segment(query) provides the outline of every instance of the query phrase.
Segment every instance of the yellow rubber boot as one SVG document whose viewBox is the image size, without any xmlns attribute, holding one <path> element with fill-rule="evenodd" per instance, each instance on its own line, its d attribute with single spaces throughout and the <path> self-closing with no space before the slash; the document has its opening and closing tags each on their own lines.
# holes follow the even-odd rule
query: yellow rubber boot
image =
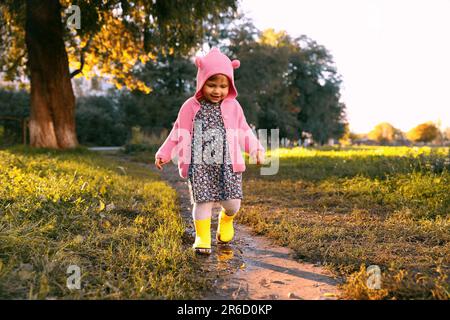
<svg viewBox="0 0 450 320">
<path fill-rule="evenodd" d="M 199 253 L 211 254 L 211 218 L 201 220 L 194 220 L 196 235 L 195 241 L 193 245 L 193 249 Z"/>
<path fill-rule="evenodd" d="M 226 243 L 230 242 L 233 238 L 234 237 L 234 233 L 233 220 L 236 215 L 230 216 L 226 215 L 224 209 L 222 209 L 219 215 L 218 223 L 218 227 L 217 231 L 216 236 L 217 241 L 221 243 Z"/>
</svg>

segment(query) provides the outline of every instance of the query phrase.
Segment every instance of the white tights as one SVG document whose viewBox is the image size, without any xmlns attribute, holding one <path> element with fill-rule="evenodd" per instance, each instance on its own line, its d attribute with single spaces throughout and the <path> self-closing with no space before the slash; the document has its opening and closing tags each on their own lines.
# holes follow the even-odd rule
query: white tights
<svg viewBox="0 0 450 320">
<path fill-rule="evenodd" d="M 194 220 L 201 220 L 211 218 L 213 208 L 219 205 L 224 208 L 226 214 L 231 216 L 238 212 L 241 203 L 241 199 L 231 199 L 217 202 L 208 202 L 194 203 L 192 212 Z"/>
</svg>

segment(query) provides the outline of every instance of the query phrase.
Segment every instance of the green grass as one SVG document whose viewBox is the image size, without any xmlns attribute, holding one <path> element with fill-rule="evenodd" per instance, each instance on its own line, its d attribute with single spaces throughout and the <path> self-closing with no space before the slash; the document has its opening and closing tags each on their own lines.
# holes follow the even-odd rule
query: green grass
<svg viewBox="0 0 450 320">
<path fill-rule="evenodd" d="M 16 147 L 0 151 L 0 299 L 178 299 L 195 298 L 206 283 L 196 273 L 196 262 L 191 251 L 186 250 L 182 240 L 185 227 L 178 213 L 175 191 L 149 170 L 135 165 L 108 160 L 84 149 L 63 152 Z M 68 276 L 67 269 L 71 264 L 81 267 L 81 290 L 69 290 L 66 285 Z"/>
<path fill-rule="evenodd" d="M 183 242 L 185 227 L 179 215 L 174 191 L 149 170 L 130 163 L 112 161 L 84 149 L 62 152 L 16 147 L 0 151 L 0 298 L 5 299 L 179 299 L 198 297 L 206 286 L 206 278 L 198 274 L 197 260 Z M 255 232 L 269 236 L 279 243 L 292 248 L 298 259 L 322 264 L 346 280 L 342 288 L 346 299 L 449 299 L 450 220 L 450 165 L 449 148 L 356 147 L 341 149 L 280 149 L 280 170 L 276 176 L 261 176 L 256 165 L 248 165 L 244 177 L 244 202 L 237 221 L 250 225 Z M 380 266 L 382 273 L 381 290 L 367 289 L 365 268 L 374 264 Z M 82 271 L 81 290 L 69 290 L 66 285 L 69 265 L 78 265 Z M 147 152 L 130 155 L 137 161 L 153 164 L 153 153 Z"/>
<path fill-rule="evenodd" d="M 257 233 L 266 235 L 293 249 L 298 259 L 321 263 L 347 280 L 343 288 L 344 298 L 357 299 L 449 299 L 450 219 L 450 165 L 449 148 L 365 147 L 326 150 L 298 148 L 290 149 L 279 149 L 280 167 L 278 174 L 271 176 L 261 176 L 256 165 L 250 165 L 244 175 L 244 202 L 238 221 L 252 226 Z M 382 290 L 367 289 L 365 268 L 370 265 L 378 265 L 382 271 Z"/>
</svg>

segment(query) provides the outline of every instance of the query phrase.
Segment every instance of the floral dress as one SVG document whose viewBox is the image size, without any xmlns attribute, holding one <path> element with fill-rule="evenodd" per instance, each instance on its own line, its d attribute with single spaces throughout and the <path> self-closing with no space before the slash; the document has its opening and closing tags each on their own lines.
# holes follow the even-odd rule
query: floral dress
<svg viewBox="0 0 450 320">
<path fill-rule="evenodd" d="M 243 199 L 242 182 L 242 172 L 233 172 L 232 164 L 229 153 L 229 147 L 226 138 L 226 132 L 220 108 L 220 103 L 212 103 L 203 99 L 200 100 L 201 106 L 195 117 L 191 153 L 191 162 L 188 172 L 188 182 L 191 198 L 191 204 L 202 202 L 214 202 L 232 199 Z"/>
</svg>

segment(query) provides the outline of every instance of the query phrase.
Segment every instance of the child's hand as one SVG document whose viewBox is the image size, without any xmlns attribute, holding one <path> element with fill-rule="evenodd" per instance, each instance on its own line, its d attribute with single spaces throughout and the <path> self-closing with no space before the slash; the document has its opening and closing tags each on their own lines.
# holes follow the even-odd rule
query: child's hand
<svg viewBox="0 0 450 320">
<path fill-rule="evenodd" d="M 261 165 L 264 164 L 265 158 L 264 152 L 259 150 L 258 149 L 256 156 L 256 163 L 257 165 Z"/>
<path fill-rule="evenodd" d="M 163 169 L 163 165 L 167 164 L 169 161 L 164 162 L 161 158 L 157 158 L 155 161 L 155 164 L 158 169 L 161 170 Z"/>
</svg>

